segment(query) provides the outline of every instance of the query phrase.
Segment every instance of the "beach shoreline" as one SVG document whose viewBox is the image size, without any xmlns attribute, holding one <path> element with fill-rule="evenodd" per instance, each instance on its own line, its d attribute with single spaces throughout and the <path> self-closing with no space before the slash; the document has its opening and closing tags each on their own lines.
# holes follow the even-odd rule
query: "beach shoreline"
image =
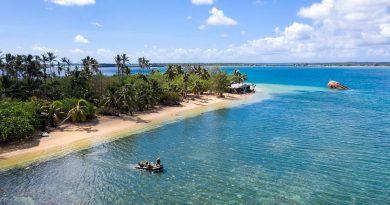
<svg viewBox="0 0 390 205">
<path fill-rule="evenodd" d="M 220 98 L 210 95 L 204 95 L 200 98 L 192 99 L 184 102 L 179 106 L 170 107 L 164 106 L 156 107 L 155 109 L 129 116 L 125 115 L 118 117 L 100 115 L 90 122 L 74 124 L 65 124 L 60 126 L 50 133 L 48 137 L 44 137 L 32 140 L 34 142 L 24 142 L 20 144 L 0 146 L 0 170 L 7 170 L 13 168 L 30 164 L 35 162 L 48 160 L 48 159 L 62 156 L 72 152 L 92 147 L 104 143 L 152 129 L 174 121 L 198 115 L 205 112 L 225 108 L 243 102 L 252 96 L 251 94 L 238 95 L 234 94 L 226 94 L 224 98 Z"/>
</svg>

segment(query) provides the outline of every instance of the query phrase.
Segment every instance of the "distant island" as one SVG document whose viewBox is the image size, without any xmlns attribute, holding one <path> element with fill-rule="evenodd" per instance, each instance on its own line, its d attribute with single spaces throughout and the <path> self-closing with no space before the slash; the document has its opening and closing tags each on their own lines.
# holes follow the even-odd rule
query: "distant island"
<svg viewBox="0 0 390 205">
<path fill-rule="evenodd" d="M 211 66 L 232 67 L 385 67 L 390 66 L 390 62 L 335 62 L 333 63 L 152 63 L 150 67 L 165 67 L 171 64 L 182 65 L 180 66 L 190 65 Z M 103 68 L 106 67 L 116 67 L 116 64 L 108 63 L 103 63 L 99 66 Z M 138 64 L 130 64 L 129 67 L 138 67 Z"/>
</svg>

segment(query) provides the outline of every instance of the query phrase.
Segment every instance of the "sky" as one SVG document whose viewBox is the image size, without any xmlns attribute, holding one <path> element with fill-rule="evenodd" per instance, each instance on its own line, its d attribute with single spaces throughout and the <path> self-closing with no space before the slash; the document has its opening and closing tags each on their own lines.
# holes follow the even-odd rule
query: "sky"
<svg viewBox="0 0 390 205">
<path fill-rule="evenodd" d="M 112 63 L 115 55 L 125 53 L 129 56 L 132 63 L 136 63 L 138 58 L 144 56 L 154 63 L 227 63 L 231 62 L 246 63 L 321 62 L 337 62 L 390 61 L 390 0 L 183 0 L 9 0 L 3 0 L 0 9 L 0 49 L 3 53 L 24 54 L 40 54 L 53 51 L 58 57 L 69 57 L 75 64 L 88 55 L 94 57 L 101 63 Z"/>
</svg>

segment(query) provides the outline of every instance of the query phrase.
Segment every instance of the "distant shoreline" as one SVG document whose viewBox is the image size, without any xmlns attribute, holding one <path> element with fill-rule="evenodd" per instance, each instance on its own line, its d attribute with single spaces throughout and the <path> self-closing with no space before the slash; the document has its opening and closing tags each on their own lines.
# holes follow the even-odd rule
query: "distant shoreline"
<svg viewBox="0 0 390 205">
<path fill-rule="evenodd" d="M 289 68 L 295 68 L 299 69 L 312 68 L 348 68 L 390 68 L 390 65 L 382 66 L 356 66 L 358 65 L 350 66 L 326 66 L 320 65 L 316 66 L 312 65 L 314 66 L 221 66 L 222 68 L 231 67 L 236 67 L 238 68 L 243 67 L 252 68 L 250 67 L 256 68 L 260 67 L 265 68 L 284 68 L 282 67 Z"/>
<path fill-rule="evenodd" d="M 269 68 L 276 67 L 285 67 L 308 68 L 363 68 L 390 68 L 390 62 L 377 63 L 373 62 L 374 63 L 289 63 L 283 64 L 285 63 L 279 64 L 268 63 L 260 64 L 262 63 L 257 64 L 245 63 L 171 63 L 173 64 L 167 63 L 155 63 L 150 66 L 153 67 L 164 67 L 168 65 L 172 65 L 172 64 L 185 66 L 186 65 L 199 65 L 207 67 L 217 66 L 224 67 L 271 67 Z M 104 63 L 99 65 L 101 68 L 110 67 L 116 67 L 116 64 L 110 64 Z M 137 65 L 133 64 L 129 67 L 140 67 Z"/>
</svg>

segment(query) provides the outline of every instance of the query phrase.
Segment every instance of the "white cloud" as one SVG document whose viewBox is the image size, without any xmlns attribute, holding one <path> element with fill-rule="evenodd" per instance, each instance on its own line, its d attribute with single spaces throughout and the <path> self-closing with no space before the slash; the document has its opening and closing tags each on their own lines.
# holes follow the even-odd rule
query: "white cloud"
<svg viewBox="0 0 390 205">
<path fill-rule="evenodd" d="M 205 30 L 206 26 L 203 24 L 197 27 L 199 28 L 197 29 L 201 30 Z"/>
<path fill-rule="evenodd" d="M 82 58 L 83 58 L 87 55 L 94 57 L 98 57 L 96 58 L 100 61 L 98 62 L 112 62 L 114 58 L 114 51 L 104 48 L 99 48 L 95 50 L 85 50 L 78 48 L 76 48 L 68 51 L 72 54 L 74 54 L 69 56 L 71 56 L 73 60 L 77 61 Z"/>
<path fill-rule="evenodd" d="M 220 38 L 225 38 L 229 37 L 229 35 L 225 33 L 224 33 L 220 35 L 222 37 Z"/>
<path fill-rule="evenodd" d="M 321 2 L 303 7 L 297 11 L 297 15 L 305 20 L 295 21 L 284 27 L 276 27 L 274 35 L 264 36 L 249 40 L 241 44 L 231 45 L 223 47 L 218 43 L 213 47 L 193 47 L 165 48 L 149 46 L 142 51 L 131 53 L 130 56 L 144 56 L 155 62 L 262 62 L 305 62 L 328 61 L 388 61 L 390 54 L 390 0 L 373 0 L 369 1 L 361 0 L 317 0 Z M 99 56 L 100 61 L 111 62 L 115 53 L 108 49 L 102 48 L 90 51 L 78 49 L 71 50 L 78 59 L 86 55 Z M 207 21 L 197 28 L 203 31 L 209 25 Z M 41 52 L 54 49 L 40 47 L 35 49 Z M 220 14 L 220 10 L 212 8 L 217 11 L 215 14 Z M 219 40 L 224 43 L 224 38 Z"/>
<path fill-rule="evenodd" d="M 89 42 L 89 40 L 83 36 L 81 35 L 76 35 L 74 39 L 75 42 L 77 43 L 88 44 Z"/>
<path fill-rule="evenodd" d="M 225 16 L 223 10 L 220 10 L 215 7 L 214 7 L 208 12 L 212 15 L 206 20 L 207 25 L 216 26 L 233 26 L 238 24 L 237 21 L 229 17 Z"/>
<path fill-rule="evenodd" d="M 389 37 L 390 39 L 390 24 L 384 24 L 380 25 L 380 31 L 381 35 L 385 37 Z"/>
<path fill-rule="evenodd" d="M 199 5 L 210 5 L 214 3 L 214 0 L 191 0 L 192 4 Z"/>
<path fill-rule="evenodd" d="M 315 19 L 315 20 L 319 19 L 324 18 L 330 15 L 334 6 L 334 0 L 324 0 L 320 3 L 315 3 L 310 6 L 311 7 L 304 8 L 306 7 L 301 8 L 299 12 L 298 13 L 299 16 L 307 18 Z"/>
<path fill-rule="evenodd" d="M 192 20 L 192 16 L 187 16 L 187 20 Z"/>
<path fill-rule="evenodd" d="M 99 27 L 103 27 L 103 25 L 97 22 L 91 22 L 92 25 Z"/>
<path fill-rule="evenodd" d="M 78 48 L 77 48 L 72 50 L 69 52 L 76 54 L 82 54 L 86 52 Z"/>
<path fill-rule="evenodd" d="M 293 24 L 285 28 L 285 29 L 284 33 L 286 38 L 294 40 L 301 40 L 308 39 L 314 29 L 310 26 L 308 25 L 295 22 Z"/>
<path fill-rule="evenodd" d="M 341 61 L 387 61 L 390 54 L 390 0 L 373 0 L 369 1 L 361 0 L 323 0 L 319 3 L 316 3 L 300 9 L 296 15 L 306 19 L 305 23 L 297 22 L 293 22 L 284 28 L 275 27 L 275 35 L 261 37 L 257 39 L 250 40 L 240 45 L 232 46 L 228 46 L 224 48 L 188 48 L 166 49 L 161 48 L 142 53 L 157 62 L 241 62 L 245 61 L 250 62 L 292 62 Z"/>
<path fill-rule="evenodd" d="M 94 0 L 45 0 L 46 2 L 50 2 L 58 5 L 65 6 L 79 6 L 92 5 L 96 3 L 96 1 Z"/>
<path fill-rule="evenodd" d="M 57 53 L 60 51 L 57 49 L 55 49 L 47 47 L 42 47 L 37 45 L 33 45 L 35 46 L 32 46 L 32 49 L 36 51 L 43 52 L 50 52 Z"/>
<path fill-rule="evenodd" d="M 100 49 L 97 49 L 97 54 L 103 56 L 110 55 L 114 53 L 112 50 L 102 48 L 98 48 Z"/>
</svg>

